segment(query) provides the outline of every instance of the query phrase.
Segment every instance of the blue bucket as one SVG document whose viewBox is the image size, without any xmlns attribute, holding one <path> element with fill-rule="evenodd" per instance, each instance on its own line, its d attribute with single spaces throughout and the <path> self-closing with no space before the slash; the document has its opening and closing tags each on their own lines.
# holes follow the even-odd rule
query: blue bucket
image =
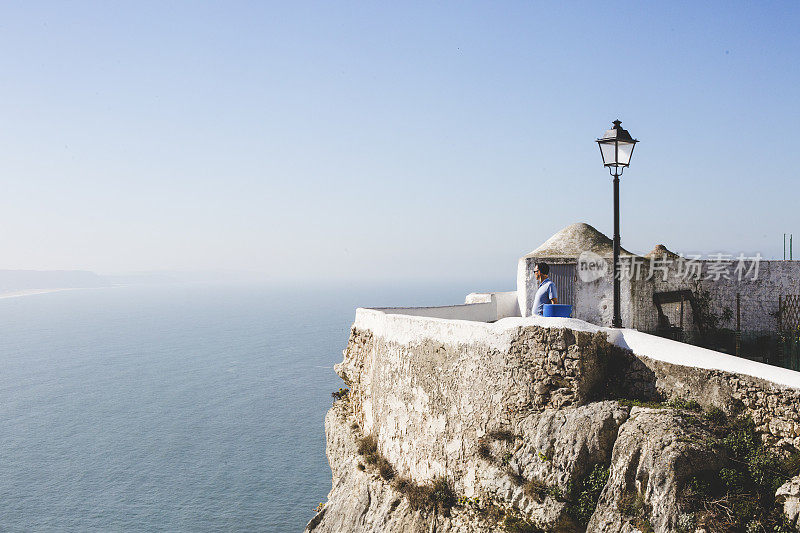
<svg viewBox="0 0 800 533">
<path fill-rule="evenodd" d="M 570 318 L 572 310 L 572 305 L 558 304 L 543 304 L 543 316 L 548 317 L 561 317 Z"/>
</svg>

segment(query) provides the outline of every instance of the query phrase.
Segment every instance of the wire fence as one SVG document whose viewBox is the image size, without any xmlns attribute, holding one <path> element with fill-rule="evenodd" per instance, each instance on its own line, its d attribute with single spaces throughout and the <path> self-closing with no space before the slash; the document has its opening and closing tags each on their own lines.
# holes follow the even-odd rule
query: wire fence
<svg viewBox="0 0 800 533">
<path fill-rule="evenodd" d="M 800 371 L 800 329 L 789 332 L 778 332 L 771 330 L 739 332 L 728 329 L 719 329 L 702 332 L 698 331 L 688 331 L 676 327 L 653 330 L 646 332 L 659 336 L 760 362 L 793 370 Z"/>
<path fill-rule="evenodd" d="M 777 300 L 754 299 L 738 294 L 728 295 L 723 299 L 711 295 L 706 291 L 685 289 L 654 293 L 653 298 L 653 307 L 640 306 L 640 315 L 636 316 L 634 322 L 644 326 L 641 330 L 655 335 L 772 365 L 800 371 L 800 295 L 780 295 Z"/>
</svg>

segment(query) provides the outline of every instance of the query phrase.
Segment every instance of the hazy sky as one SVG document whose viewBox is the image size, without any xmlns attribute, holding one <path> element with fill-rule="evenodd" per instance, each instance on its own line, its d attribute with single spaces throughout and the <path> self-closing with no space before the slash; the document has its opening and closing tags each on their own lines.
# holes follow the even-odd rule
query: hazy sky
<svg viewBox="0 0 800 533">
<path fill-rule="evenodd" d="M 612 231 L 612 185 L 594 140 L 617 118 L 641 141 L 622 180 L 622 245 L 644 253 L 660 242 L 677 251 L 760 251 L 764 256 L 781 257 L 783 232 L 800 233 L 798 203 L 800 96 L 800 2 L 716 2 L 622 3 L 574 2 L 136 2 L 15 2 L 0 6 L 0 242 L 3 252 L 0 268 L 83 269 L 105 272 L 165 269 L 253 271 L 277 279 L 506 279 L 512 287 L 517 259 L 569 222 L 586 221 L 609 235 Z"/>
</svg>

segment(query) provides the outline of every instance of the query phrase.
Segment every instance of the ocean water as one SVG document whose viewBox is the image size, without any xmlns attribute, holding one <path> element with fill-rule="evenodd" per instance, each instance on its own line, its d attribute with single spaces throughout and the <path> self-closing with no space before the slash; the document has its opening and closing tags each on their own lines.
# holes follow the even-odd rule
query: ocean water
<svg viewBox="0 0 800 533">
<path fill-rule="evenodd" d="M 323 417 L 331 402 L 330 393 L 343 385 L 331 367 L 341 359 L 356 305 L 442 304 L 462 301 L 470 286 L 404 287 L 273 288 L 255 285 L 178 285 L 78 290 L 0 300 L 0 531 L 301 531 L 331 487 L 331 473 L 326 460 Z"/>
</svg>

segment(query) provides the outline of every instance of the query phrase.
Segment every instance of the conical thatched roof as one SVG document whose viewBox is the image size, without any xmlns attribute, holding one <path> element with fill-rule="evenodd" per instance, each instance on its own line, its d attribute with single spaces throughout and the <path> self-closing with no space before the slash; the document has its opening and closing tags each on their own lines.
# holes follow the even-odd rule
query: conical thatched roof
<svg viewBox="0 0 800 533">
<path fill-rule="evenodd" d="M 604 257 L 611 257 L 613 253 L 613 241 L 608 237 L 589 224 L 583 223 L 574 223 L 562 229 L 552 236 L 539 247 L 524 257 L 551 258 L 577 258 L 583 251 L 590 251 Z M 635 255 L 621 248 L 620 255 Z"/>
<path fill-rule="evenodd" d="M 662 258 L 665 256 L 669 259 L 674 260 L 679 258 L 680 256 L 669 250 L 662 244 L 658 244 L 652 251 L 648 253 L 645 257 L 650 258 Z"/>
</svg>

